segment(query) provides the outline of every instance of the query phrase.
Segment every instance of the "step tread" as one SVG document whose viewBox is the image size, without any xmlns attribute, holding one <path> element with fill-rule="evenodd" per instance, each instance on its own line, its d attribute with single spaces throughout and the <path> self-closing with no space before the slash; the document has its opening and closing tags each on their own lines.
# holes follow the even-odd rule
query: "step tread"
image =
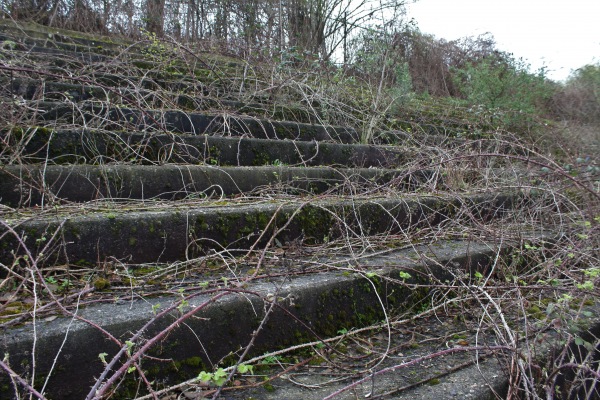
<svg viewBox="0 0 600 400">
<path fill-rule="evenodd" d="M 250 166 L 162 165 L 29 165 L 0 167 L 0 204 L 19 208 L 66 202 L 78 202 L 101 201 L 108 207 L 113 200 L 115 207 L 127 200 L 179 200 L 237 196 L 271 192 L 272 197 L 294 195 L 305 196 L 323 194 L 336 195 L 354 192 L 356 194 L 381 191 L 383 185 L 400 192 L 415 191 L 422 193 L 456 187 L 459 192 L 464 192 L 466 188 L 478 187 L 480 182 L 524 182 L 529 172 L 523 170 L 507 171 L 502 169 L 481 171 L 476 169 L 419 169 L 411 170 L 376 168 L 352 168 L 317 166 L 297 167 L 281 165 L 273 166 Z"/>
<path fill-rule="evenodd" d="M 500 248 L 509 246 L 508 241 L 496 248 L 489 243 L 477 243 L 445 240 L 423 245 L 410 245 L 405 248 L 377 251 L 357 257 L 350 254 L 327 255 L 323 253 L 308 260 L 322 272 L 307 274 L 297 267 L 292 270 L 283 263 L 279 267 L 271 265 L 263 279 L 245 280 L 252 272 L 232 274 L 228 284 L 235 291 L 217 301 L 209 300 L 224 287 L 221 280 L 213 275 L 190 275 L 186 281 L 181 281 L 180 292 L 174 286 L 169 296 L 148 297 L 148 293 L 115 302 L 110 290 L 101 304 L 93 297 L 85 299 L 80 305 L 67 305 L 70 309 L 124 341 L 159 312 L 174 303 L 172 318 L 178 318 L 177 303 L 183 294 L 199 294 L 189 297 L 180 311 L 187 312 L 202 304 L 208 304 L 197 316 L 211 318 L 211 323 L 201 318 L 186 321 L 209 347 L 212 359 L 217 360 L 237 346 L 234 342 L 245 343 L 256 327 L 235 317 L 222 320 L 220 316 L 224 312 L 231 316 L 253 313 L 248 307 L 252 301 L 255 312 L 261 313 L 263 299 L 272 299 L 274 292 L 284 308 L 292 309 L 300 316 L 316 312 L 311 303 L 318 299 L 326 299 L 333 294 L 353 290 L 351 297 L 343 295 L 334 301 L 326 300 L 328 306 L 322 312 L 329 313 L 346 307 L 345 302 L 361 300 L 363 304 L 374 295 L 370 290 L 359 290 L 361 283 L 368 282 L 368 276 L 394 277 L 401 271 L 410 271 L 409 283 L 420 273 L 442 280 L 448 278 L 447 268 L 451 266 L 457 270 L 485 271 L 487 263 L 492 262 Z M 98 353 L 104 351 L 114 355 L 114 345 L 104 340 L 93 325 L 67 317 L 51 318 L 45 321 L 47 313 L 40 311 L 36 326 L 29 324 L 8 328 L 0 332 L 2 351 L 10 353 L 11 360 L 17 364 L 20 359 L 28 357 L 34 335 L 37 331 L 40 372 L 49 366 L 62 342 L 65 330 L 69 330 L 68 345 L 63 348 L 59 362 L 67 362 L 66 366 L 55 371 L 54 379 L 61 380 L 61 375 L 68 374 L 91 382 L 102 366 L 98 361 Z M 267 392 L 263 389 L 248 392 L 230 393 L 236 398 L 260 394 L 262 398 L 301 398 L 312 399 L 344 386 L 341 382 L 326 385 L 320 390 L 295 387 L 278 379 L 273 384 L 274 392 Z M 422 318 L 418 323 L 423 335 L 418 339 L 427 339 L 427 334 L 436 337 L 437 350 L 452 347 L 452 339 L 439 341 L 444 332 L 454 333 L 457 329 L 440 312 L 436 318 Z M 282 314 L 288 322 L 274 330 L 267 327 L 263 334 L 272 336 L 275 343 L 267 342 L 260 344 L 250 356 L 256 356 L 278 349 L 277 341 L 293 335 L 294 330 L 303 329 L 290 323 L 288 314 Z M 182 357 L 176 348 L 199 336 L 189 337 L 187 329 L 172 331 L 168 340 L 178 346 L 162 347 L 167 353 L 162 357 Z M 380 369 L 402 360 L 408 360 L 415 356 L 431 354 L 434 347 L 426 344 L 422 347 L 389 356 L 386 364 L 379 365 Z M 403 373 L 376 379 L 377 393 L 410 383 L 414 383 L 415 379 L 402 379 Z M 417 377 L 433 379 L 441 372 L 447 372 L 446 366 L 466 361 L 464 356 L 457 359 L 446 358 L 445 362 Z M 411 332 L 410 321 L 403 325 L 395 324 L 394 343 L 401 346 L 411 342 L 411 334 L 399 334 L 398 329 Z M 322 332 L 317 322 L 314 327 L 322 339 L 334 335 L 341 328 L 357 329 L 361 326 L 348 326 L 334 318 L 335 328 Z M 231 342 L 217 339 L 232 323 L 236 326 Z M 183 357 L 205 357 L 201 348 L 192 351 L 188 347 Z M 323 383 L 319 374 L 313 373 L 306 383 L 314 384 Z M 530 233 L 532 238 L 555 237 L 553 233 Z M 100 346 L 88 346 L 88 341 L 98 336 Z M 479 344 L 493 344 L 480 332 Z M 277 312 L 269 318 L 271 322 L 277 324 L 281 322 Z M 199 370 L 194 368 L 184 380 L 196 377 Z M 399 304 L 414 304 L 407 298 L 401 298 Z M 219 329 L 213 328 L 217 317 L 219 321 Z M 370 390 L 370 382 L 360 390 Z M 206 287 L 201 283 L 207 279 L 211 282 Z M 147 330 L 149 335 L 160 327 Z M 77 354 L 75 363 L 70 354 Z M 454 374 L 440 380 L 453 378 Z M 85 390 L 80 387 L 69 390 Z M 410 291 L 404 294 L 410 297 Z"/>
</svg>

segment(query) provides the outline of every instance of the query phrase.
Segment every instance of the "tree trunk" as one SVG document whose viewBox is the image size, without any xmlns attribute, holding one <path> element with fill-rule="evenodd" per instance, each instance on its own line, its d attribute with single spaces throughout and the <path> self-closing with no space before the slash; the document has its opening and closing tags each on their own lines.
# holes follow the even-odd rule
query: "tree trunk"
<svg viewBox="0 0 600 400">
<path fill-rule="evenodd" d="M 163 30 L 164 22 L 165 0 L 147 0 L 146 5 L 146 29 L 150 32 L 155 34 L 158 36 L 162 36 L 164 32 Z"/>
</svg>

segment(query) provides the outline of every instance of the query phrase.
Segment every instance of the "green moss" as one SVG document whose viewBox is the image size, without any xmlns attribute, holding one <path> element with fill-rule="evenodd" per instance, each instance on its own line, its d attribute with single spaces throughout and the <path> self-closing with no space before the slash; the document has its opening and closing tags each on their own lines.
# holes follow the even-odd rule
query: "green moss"
<svg viewBox="0 0 600 400">
<path fill-rule="evenodd" d="M 81 233 L 78 225 L 74 223 L 67 223 L 67 232 L 71 234 L 74 237 L 79 238 Z"/>
<path fill-rule="evenodd" d="M 198 368 L 199 367 L 203 366 L 203 362 L 201 357 L 197 356 L 195 356 L 184 360 L 183 363 L 184 364 L 189 366 Z"/>
<path fill-rule="evenodd" d="M 132 268 L 132 274 L 137 277 L 145 276 L 156 272 L 160 270 L 160 267 L 156 266 L 142 266 L 138 267 Z"/>
<path fill-rule="evenodd" d="M 109 286 L 110 288 L 110 282 L 108 279 L 104 278 L 98 278 L 93 281 L 93 285 L 96 290 L 103 290 L 108 288 Z"/>
<path fill-rule="evenodd" d="M 527 310 L 528 315 L 533 318 L 538 319 L 544 319 L 545 317 L 545 313 L 536 305 L 531 305 Z"/>
<path fill-rule="evenodd" d="M 252 148 L 253 155 L 252 164 L 254 166 L 270 165 L 272 159 L 268 151 L 267 151 L 263 149 Z"/>
<path fill-rule="evenodd" d="M 301 230 L 306 235 L 308 244 L 315 244 L 322 243 L 329 235 L 334 224 L 333 217 L 329 211 L 318 207 L 308 205 L 301 210 L 296 216 L 295 218 Z"/>
<path fill-rule="evenodd" d="M 190 229 L 192 230 L 199 229 L 199 232 L 206 232 L 210 230 L 210 226 L 209 225 L 206 221 L 204 217 L 205 216 L 199 215 L 196 218 L 196 222 L 194 226 Z"/>
<path fill-rule="evenodd" d="M 312 366 L 319 366 L 327 362 L 327 360 L 322 357 L 314 357 L 308 364 Z"/>
<path fill-rule="evenodd" d="M 266 382 L 261 385 L 267 392 L 274 392 L 275 390 L 274 386 L 269 382 Z M 268 378 L 266 377 L 263 379 L 267 380 Z"/>
<path fill-rule="evenodd" d="M 76 266 L 81 267 L 91 267 L 95 266 L 95 264 L 85 259 L 80 259 L 74 263 Z"/>
</svg>

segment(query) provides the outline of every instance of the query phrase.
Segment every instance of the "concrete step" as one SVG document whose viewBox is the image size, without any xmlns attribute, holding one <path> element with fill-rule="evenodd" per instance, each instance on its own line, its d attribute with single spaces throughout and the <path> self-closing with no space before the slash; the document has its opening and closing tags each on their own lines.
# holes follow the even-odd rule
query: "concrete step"
<svg viewBox="0 0 600 400">
<path fill-rule="evenodd" d="M 40 30 L 27 30 L 24 25 L 17 27 L 11 27 L 0 20 L 0 40 L 5 50 L 24 51 L 59 55 L 66 54 L 97 54 L 103 56 L 113 56 L 117 54 L 125 48 L 125 43 L 119 43 L 108 40 L 108 41 L 99 36 L 95 38 L 73 37 L 65 35 L 60 33 L 61 30 L 45 27 Z"/>
<path fill-rule="evenodd" d="M 438 154 L 440 150 L 430 149 L 401 149 L 391 146 L 379 146 L 352 144 L 324 143 L 309 141 L 276 140 L 220 136 L 173 134 L 163 134 L 151 132 L 133 132 L 90 130 L 67 130 L 33 127 L 28 129 L 16 128 L 10 131 L 0 132 L 3 139 L 0 144 L 7 143 L 0 150 L 4 164 L 24 163 L 87 164 L 101 164 L 118 162 L 144 164 L 183 163 L 219 166 L 258 166 L 271 165 L 308 166 L 383 167 L 397 168 L 413 160 L 424 151 L 432 157 Z"/>
<path fill-rule="evenodd" d="M 183 165 L 160 165 L 152 166 L 116 165 L 70 165 L 10 166 L 0 167 L 0 203 L 13 208 L 59 204 L 63 202 L 85 202 L 105 200 L 104 204 L 117 203 L 127 200 L 174 200 L 222 197 L 258 194 L 262 192 L 278 195 L 313 195 L 327 192 L 331 195 L 354 194 L 373 192 L 385 184 L 388 189 L 403 191 L 429 188 L 435 190 L 444 189 L 460 176 L 461 183 L 472 185 L 483 178 L 478 170 L 421 170 L 411 171 L 359 168 L 303 167 L 274 166 L 254 167 L 226 167 Z"/>
<path fill-rule="evenodd" d="M 227 111 L 238 114 L 245 114 L 258 117 L 309 123 L 315 123 L 319 121 L 315 113 L 297 105 L 252 103 L 236 100 L 234 96 L 209 97 L 210 90 L 205 88 L 197 88 L 196 95 L 191 95 L 160 90 L 150 90 L 130 87 L 132 81 L 128 81 L 126 86 L 111 91 L 105 86 L 73 83 L 69 83 L 65 81 L 50 81 L 41 79 L 0 77 L 0 95 L 8 98 L 13 97 L 26 100 L 57 101 L 67 100 L 77 103 L 94 100 L 110 104 L 129 107 L 135 104 L 148 108 L 177 108 L 187 111 Z M 185 89 L 194 94 L 193 87 L 198 84 L 192 84 Z M 152 85 L 157 86 L 154 80 Z"/>
<path fill-rule="evenodd" d="M 450 149 L 456 149 L 461 148 L 483 152 L 506 154 L 515 154 L 529 157 L 532 153 L 531 149 L 527 148 L 515 141 L 515 138 L 509 137 L 504 138 L 500 135 L 485 137 L 463 137 L 457 136 L 452 132 L 447 131 L 445 135 L 432 131 L 431 133 L 396 131 L 382 132 L 377 141 L 384 144 L 391 144 L 399 146 L 411 146 L 409 147 L 423 146 L 440 147 Z M 466 136 L 470 136 L 463 130 Z"/>
<path fill-rule="evenodd" d="M 285 200 L 258 200 L 251 204 L 246 201 L 167 203 L 98 209 L 94 207 L 53 207 L 42 213 L 35 209 L 3 213 L 0 228 L 0 261 L 10 266 L 24 250 L 22 244 L 45 265 L 72 263 L 80 265 L 95 265 L 98 261 L 119 260 L 132 263 L 165 262 L 193 259 L 215 248 L 245 251 L 251 247 L 268 245 L 273 234 L 281 244 L 298 241 L 316 244 L 347 236 L 358 237 L 362 235 L 395 234 L 442 223 L 464 213 L 470 218 L 485 221 L 506 215 L 515 207 L 524 207 L 527 198 L 521 193 L 491 193 L 456 196 L 404 196 L 383 198 L 347 199 L 316 199 L 311 197 Z M 54 251 L 45 250 L 51 241 Z"/>
<path fill-rule="evenodd" d="M 150 51 L 135 53 L 130 47 L 118 54 L 110 55 L 95 52 L 94 47 L 84 51 L 72 51 L 39 45 L 28 46 L 5 39 L 5 48 L 0 48 L 0 54 L 8 63 L 1 69 L 13 72 L 18 72 L 36 77 L 35 71 L 45 77 L 52 73 L 51 80 L 59 76 L 66 80 L 86 79 L 97 84 L 118 87 L 127 87 L 133 90 L 141 88 L 148 90 L 159 89 L 188 94 L 197 94 L 200 86 L 206 94 L 216 96 L 242 94 L 246 100 L 269 99 L 268 93 L 259 93 L 262 79 L 243 70 L 248 66 L 232 58 L 213 56 L 204 57 L 191 56 L 185 52 L 180 53 L 166 50 L 158 55 Z M 142 46 L 149 46 L 149 43 L 142 41 Z M 3 34 L 0 30 L 0 40 Z M 9 78 L 15 78 L 12 73 Z"/>
<path fill-rule="evenodd" d="M 85 47 L 79 47 L 71 45 L 66 45 L 69 50 L 45 45 L 49 41 L 45 40 L 17 39 L 0 31 L 0 52 L 4 60 L 20 61 L 19 67 L 30 67 L 34 65 L 40 65 L 69 66 L 74 65 L 79 67 L 87 63 L 93 64 L 110 61 L 113 57 L 98 49 L 92 49 Z"/>
<path fill-rule="evenodd" d="M 417 320 L 406 319 L 399 323 L 392 323 L 388 339 L 385 323 L 380 325 L 379 334 L 374 328 L 351 339 L 342 334 L 327 340 L 328 347 L 316 341 L 310 346 L 297 349 L 303 356 L 292 353 L 281 353 L 270 358 L 278 361 L 272 362 L 266 357 L 259 356 L 245 362 L 260 366 L 258 376 L 236 374 L 237 386 L 231 385 L 223 389 L 221 399 L 307 400 L 373 398 L 408 400 L 454 399 L 495 400 L 508 398 L 509 387 L 514 390 L 514 372 L 510 368 L 515 361 L 515 354 L 497 340 L 497 334 L 455 312 L 446 312 L 439 310 L 435 314 L 422 316 Z M 564 337 L 551 328 L 539 327 L 529 331 L 535 342 L 524 339 L 518 341 L 519 358 L 531 361 L 537 366 L 555 363 L 554 356 L 564 350 Z M 577 320 L 578 334 L 586 341 L 595 342 L 600 334 L 600 302 L 591 301 L 579 310 L 573 312 L 573 318 Z M 190 398 L 203 395 L 210 398 L 217 388 L 204 386 L 190 380 L 171 392 Z M 514 326 L 524 326 L 527 320 L 515 310 L 505 310 L 504 318 Z M 588 347 L 573 344 L 567 351 L 574 359 L 591 354 Z M 263 377 L 275 377 L 265 384 L 259 379 Z M 572 398 L 583 398 L 583 389 Z M 591 391 L 597 397 L 598 389 Z M 568 382 L 573 376 L 563 378 Z M 291 358 L 299 361 L 285 361 Z"/>
<path fill-rule="evenodd" d="M 201 64 L 197 65 L 185 64 L 185 60 L 180 60 L 173 55 L 178 61 L 172 61 L 180 66 L 168 66 L 150 61 L 153 56 L 149 55 L 141 55 L 135 56 L 127 53 L 115 58 L 93 53 L 70 52 L 49 48 L 34 48 L 22 49 L 18 51 L 0 49 L 0 54 L 9 62 L 1 69 L 15 72 L 28 73 L 33 77 L 37 75 L 57 77 L 67 80 L 87 79 L 99 84 L 137 88 L 141 87 L 147 89 L 159 88 L 188 93 L 191 86 L 193 88 L 200 85 L 209 86 L 214 90 L 237 92 L 241 87 L 231 88 L 231 80 L 242 71 L 235 70 L 215 68 Z M 255 84 L 255 79 L 247 78 L 248 85 Z"/>
<path fill-rule="evenodd" d="M 213 115 L 197 113 L 188 113 L 177 110 L 144 110 L 89 103 L 75 105 L 51 102 L 35 102 L 35 109 L 40 111 L 39 116 L 45 122 L 61 122 L 99 128 L 121 130 L 156 130 L 166 132 L 201 134 L 218 134 L 226 136 L 240 136 L 267 139 L 285 139 L 307 141 L 328 141 L 342 143 L 354 143 L 359 142 L 359 134 L 352 128 L 337 126 L 327 126 L 294 122 L 264 120 L 250 117 L 218 114 Z"/>
<path fill-rule="evenodd" d="M 239 271 L 224 284 L 222 279 L 209 276 L 195 276 L 183 282 L 178 293 L 156 297 L 139 296 L 126 301 L 103 300 L 92 297 L 78 303 L 65 306 L 77 315 L 49 318 L 41 309 L 36 320 L 17 327 L 11 327 L 0 332 L 0 349 L 8 358 L 15 371 L 26 376 L 31 366 L 31 349 L 36 348 L 36 375 L 42 382 L 53 366 L 53 370 L 45 394 L 54 399 L 83 398 L 105 367 L 99 358 L 101 352 L 108 363 L 121 348 L 135 357 L 139 349 L 166 328 L 171 330 L 145 349 L 141 365 L 149 381 L 163 384 L 176 383 L 195 378 L 202 370 L 209 371 L 237 360 L 235 353 L 252 342 L 248 358 L 301 343 L 318 341 L 337 335 L 340 329 L 350 330 L 377 323 L 383 319 L 428 304 L 430 293 L 423 287 L 416 291 L 406 284 L 451 280 L 455 274 L 488 274 L 498 252 L 509 252 L 509 244 L 505 241 L 501 247 L 457 241 L 443 241 L 421 246 L 410 246 L 406 249 L 393 249 L 359 256 L 316 256 L 309 260 L 298 259 L 281 270 L 273 269 L 261 280 Z M 314 399 L 325 392 L 285 387 L 277 380 L 273 383 L 274 393 L 260 388 L 258 398 L 295 399 L 299 398 Z M 136 373 L 124 376 L 133 382 L 120 384 L 123 397 L 133 397 L 131 390 L 138 390 Z M 336 349 L 340 356 L 351 355 L 350 344 L 345 351 L 332 342 L 322 348 Z M 109 372 L 107 379 L 130 358 L 121 356 Z M 8 377 L 0 374 L 2 396 L 8 395 Z M 386 388 L 378 378 L 373 388 L 379 393 Z M 317 265 L 318 273 L 294 273 Z M 408 341 L 408 337 L 395 335 L 393 340 Z M 119 343 L 109 340 L 104 332 L 110 333 Z M 260 325 L 268 310 L 269 315 L 265 325 Z M 434 323 L 433 329 L 442 328 Z"/>
<path fill-rule="evenodd" d="M 111 58 L 120 57 L 129 57 L 140 60 L 144 59 L 151 61 L 148 56 L 156 56 L 155 52 L 158 50 L 166 56 L 174 52 L 172 48 L 178 48 L 173 44 L 166 41 L 160 43 L 162 47 L 153 51 L 154 39 L 143 38 L 136 40 L 123 36 L 104 36 L 97 34 L 92 34 L 45 26 L 34 23 L 20 21 L 16 23 L 0 18 L 0 43 L 4 42 L 3 47 L 7 50 L 27 50 L 33 53 L 40 51 L 66 55 L 83 54 L 92 54 L 101 55 Z M 192 60 L 202 59 L 206 63 L 219 68 L 243 68 L 244 63 L 234 58 L 221 55 L 215 56 L 204 51 L 200 50 Z M 197 50 L 192 47 L 187 47 L 192 51 Z"/>
<path fill-rule="evenodd" d="M 14 79 L 14 73 L 19 73 L 29 78 L 34 79 L 41 77 L 49 81 L 72 81 L 76 83 L 85 83 L 103 87 L 109 91 L 113 88 L 115 95 L 119 93 L 118 88 L 133 91 L 137 89 L 156 91 L 167 91 L 196 96 L 208 95 L 217 96 L 231 96 L 232 90 L 219 76 L 210 72 L 198 71 L 198 76 L 186 75 L 157 71 L 143 71 L 129 65 L 126 60 L 109 63 L 88 64 L 86 54 L 74 59 L 57 58 L 55 63 L 53 58 L 44 58 L 45 62 L 29 61 L 17 58 L 12 61 L 19 64 L 15 66 L 2 66 L 0 70 L 7 71 L 4 79 Z"/>
</svg>

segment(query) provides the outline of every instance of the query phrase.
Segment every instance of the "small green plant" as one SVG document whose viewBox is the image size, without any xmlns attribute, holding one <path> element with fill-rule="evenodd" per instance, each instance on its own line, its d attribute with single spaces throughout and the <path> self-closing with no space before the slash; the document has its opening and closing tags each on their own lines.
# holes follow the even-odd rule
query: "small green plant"
<svg viewBox="0 0 600 400">
<path fill-rule="evenodd" d="M 184 296 L 185 290 L 184 288 L 180 288 L 179 290 L 178 288 L 178 293 L 181 297 L 181 300 L 178 306 L 177 305 L 177 309 L 182 315 L 184 310 L 184 309 L 189 306 L 189 302 L 185 299 L 185 294 Z"/>
<path fill-rule="evenodd" d="M 261 362 L 261 364 L 275 364 L 283 360 L 281 356 L 273 355 L 275 356 L 268 356 L 264 358 Z"/>
<path fill-rule="evenodd" d="M 400 279 L 402 279 L 404 281 L 410 279 L 412 276 L 408 273 L 404 271 L 400 271 L 399 274 Z"/>
<path fill-rule="evenodd" d="M 227 372 L 222 368 L 218 368 L 214 373 L 210 373 L 205 371 L 201 371 L 196 379 L 207 384 L 211 383 L 217 386 L 222 386 L 225 382 L 227 378 Z"/>
<path fill-rule="evenodd" d="M 133 349 L 134 343 L 130 341 L 126 341 L 127 349 L 126 351 L 128 356 L 131 356 L 131 350 Z"/>
<path fill-rule="evenodd" d="M 56 278 L 52 276 L 50 276 L 45 278 L 46 283 L 55 285 L 59 283 L 58 282 Z"/>
<path fill-rule="evenodd" d="M 248 373 L 253 374 L 253 365 L 241 364 L 237 366 L 237 371 L 242 374 L 246 374 Z"/>
<path fill-rule="evenodd" d="M 72 280 L 64 278 L 66 279 L 61 279 L 60 284 L 60 289 L 64 291 L 73 286 Z"/>
<path fill-rule="evenodd" d="M 0 48 L 10 50 L 15 50 L 17 46 L 16 42 L 15 42 L 11 40 L 6 40 L 1 43 Z"/>
</svg>

